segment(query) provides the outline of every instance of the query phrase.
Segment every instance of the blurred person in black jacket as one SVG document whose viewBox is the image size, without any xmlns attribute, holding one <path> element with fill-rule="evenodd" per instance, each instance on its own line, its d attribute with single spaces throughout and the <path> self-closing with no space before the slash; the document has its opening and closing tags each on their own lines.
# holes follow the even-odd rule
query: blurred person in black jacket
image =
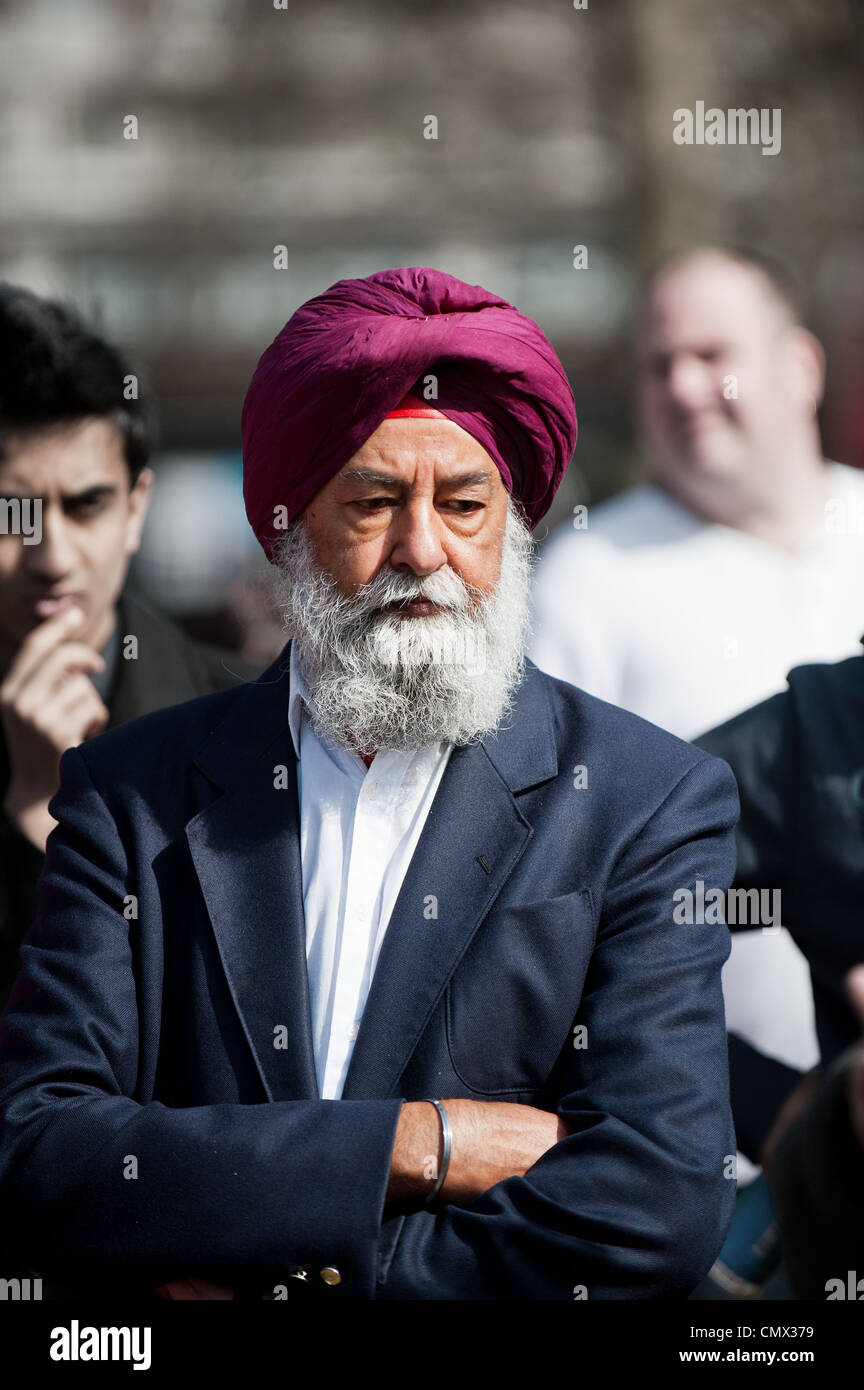
<svg viewBox="0 0 864 1390">
<path fill-rule="evenodd" d="M 42 867 L 46 839 L 54 824 L 47 805 L 57 786 L 59 757 L 67 747 L 153 710 L 255 678 L 260 671 L 233 654 L 187 640 L 182 631 L 124 588 L 130 559 L 138 548 L 154 476 L 147 463 L 153 439 L 152 409 L 126 359 L 68 308 L 10 284 L 0 284 L 0 837 L 0 1010 L 5 1004 L 17 967 L 18 946 L 34 915 L 36 882 Z"/>
<path fill-rule="evenodd" d="M 818 1071 L 791 1088 L 777 1076 L 778 1100 L 785 1088 L 787 1098 L 774 1124 L 765 1133 L 754 1114 L 753 1137 L 770 1183 L 787 1269 L 798 1298 L 864 1297 L 864 975 L 858 968 L 864 959 L 864 654 L 839 662 L 798 667 L 789 673 L 788 688 L 696 740 L 699 746 L 724 759 L 734 769 L 742 808 L 737 837 L 736 888 L 781 890 L 784 922 L 809 962 L 821 1057 Z M 761 1059 L 767 1069 L 780 1067 L 773 1059 Z M 735 1066 L 732 1058 L 732 1091 L 735 1110 Z M 857 1293 L 848 1293 L 852 1273 Z"/>
</svg>

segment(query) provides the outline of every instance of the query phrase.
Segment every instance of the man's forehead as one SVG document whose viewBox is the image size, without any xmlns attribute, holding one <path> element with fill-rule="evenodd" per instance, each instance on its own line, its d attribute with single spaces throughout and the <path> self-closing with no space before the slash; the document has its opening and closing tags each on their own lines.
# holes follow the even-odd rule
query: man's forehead
<svg viewBox="0 0 864 1390">
<path fill-rule="evenodd" d="M 494 461 L 481 444 L 454 422 L 422 419 L 394 420 L 387 419 L 370 437 L 335 476 L 346 483 L 376 482 L 386 477 L 397 483 L 409 483 L 416 479 L 433 479 L 438 482 L 470 477 L 491 487 L 503 486 L 500 473 Z"/>
<path fill-rule="evenodd" d="M 127 480 L 128 472 L 120 434 L 110 423 L 104 431 L 73 433 L 67 428 L 4 438 L 0 458 L 0 492 L 72 498 L 97 488 L 116 488 Z"/>
<path fill-rule="evenodd" d="M 719 337 L 732 341 L 777 321 L 779 309 L 775 299 L 757 272 L 720 257 L 705 257 L 673 267 L 659 275 L 649 291 L 640 316 L 637 339 L 640 346 L 659 346 L 683 335 L 697 339 Z"/>
</svg>

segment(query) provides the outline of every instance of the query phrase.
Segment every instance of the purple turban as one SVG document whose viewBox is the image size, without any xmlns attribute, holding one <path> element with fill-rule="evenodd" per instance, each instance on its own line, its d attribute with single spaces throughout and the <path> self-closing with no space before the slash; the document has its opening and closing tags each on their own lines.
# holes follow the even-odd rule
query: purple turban
<svg viewBox="0 0 864 1390">
<path fill-rule="evenodd" d="M 247 393 L 242 414 L 244 497 L 248 519 L 268 558 L 282 531 L 274 523 L 276 507 L 285 507 L 288 522 L 298 516 L 314 495 L 344 466 L 408 392 L 423 395 L 423 377 L 435 376 L 438 394 L 427 403 L 469 433 L 495 461 L 507 490 L 520 501 L 532 529 L 545 516 L 568 465 L 577 439 L 573 393 L 554 349 L 535 323 L 498 296 L 429 267 L 386 269 L 363 279 L 342 280 L 300 307 L 262 355 Z"/>
</svg>

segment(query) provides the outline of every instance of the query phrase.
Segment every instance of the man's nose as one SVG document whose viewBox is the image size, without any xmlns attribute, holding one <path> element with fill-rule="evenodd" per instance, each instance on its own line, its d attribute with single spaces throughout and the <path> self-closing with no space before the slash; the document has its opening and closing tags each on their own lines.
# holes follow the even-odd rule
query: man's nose
<svg viewBox="0 0 864 1390">
<path fill-rule="evenodd" d="M 718 381 L 716 370 L 712 366 L 693 354 L 682 354 L 673 359 L 668 368 L 666 383 L 667 398 L 676 406 L 683 409 L 690 409 L 711 403 L 716 398 Z"/>
<path fill-rule="evenodd" d="M 55 506 L 43 506 L 41 542 L 37 545 L 23 547 L 30 572 L 46 580 L 55 581 L 72 571 L 76 560 L 76 553 L 68 521 Z"/>
<path fill-rule="evenodd" d="M 396 569 L 408 569 L 417 576 L 432 574 L 448 563 L 448 557 L 443 543 L 442 522 L 431 502 L 418 502 L 403 506 L 393 524 L 393 544 L 389 558 L 390 564 Z"/>
</svg>

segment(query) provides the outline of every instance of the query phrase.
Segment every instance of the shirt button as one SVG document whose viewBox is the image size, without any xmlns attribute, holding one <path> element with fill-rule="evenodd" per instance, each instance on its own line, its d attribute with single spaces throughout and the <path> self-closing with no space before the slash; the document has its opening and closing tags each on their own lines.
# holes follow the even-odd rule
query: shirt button
<svg viewBox="0 0 864 1390">
<path fill-rule="evenodd" d="M 353 1041 L 357 1038 L 359 1030 L 357 1023 L 352 1024 L 348 1030 L 348 1038 Z"/>
<path fill-rule="evenodd" d="M 320 1276 L 325 1283 L 331 1286 L 335 1286 L 341 1283 L 342 1279 L 341 1274 L 336 1267 L 329 1266 L 324 1268 L 320 1271 Z"/>
</svg>

